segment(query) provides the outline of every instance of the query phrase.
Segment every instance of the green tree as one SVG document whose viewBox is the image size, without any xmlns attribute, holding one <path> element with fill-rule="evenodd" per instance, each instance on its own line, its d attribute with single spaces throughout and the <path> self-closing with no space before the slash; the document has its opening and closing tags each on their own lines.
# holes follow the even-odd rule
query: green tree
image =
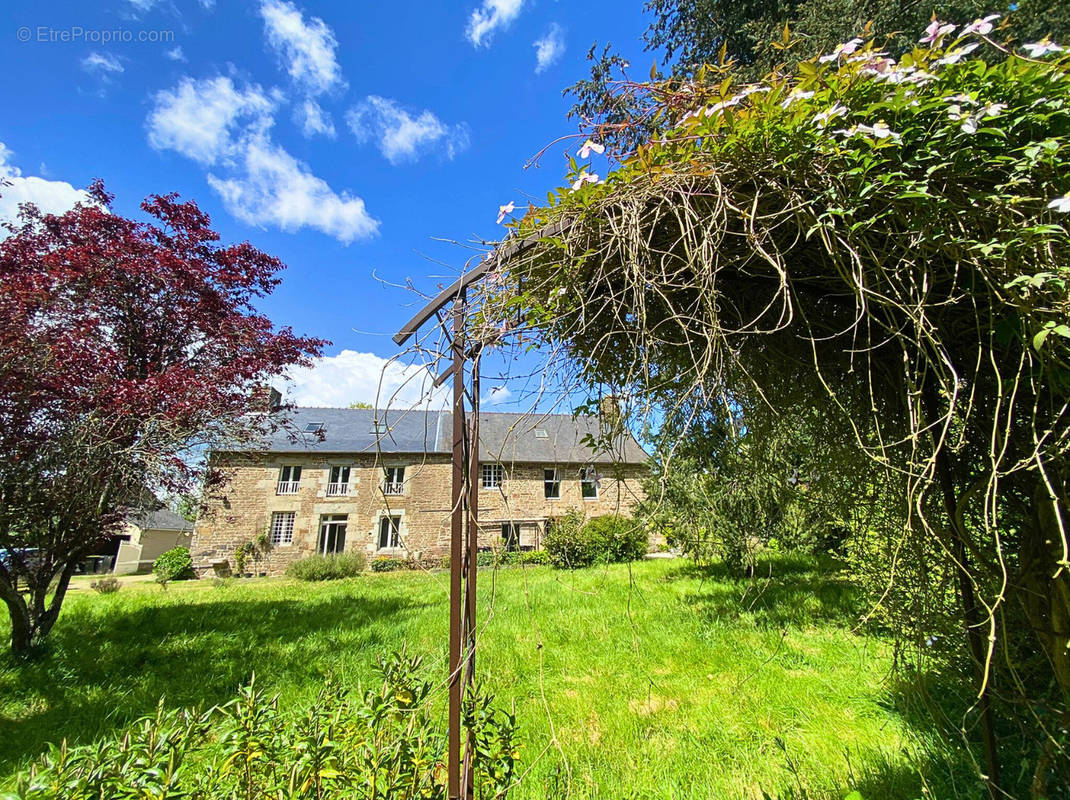
<svg viewBox="0 0 1070 800">
<path fill-rule="evenodd" d="M 1065 719 L 1070 713 L 1070 234 L 1070 58 L 1056 45 L 1009 49 L 987 27 L 950 24 L 897 60 L 883 54 L 877 41 L 859 42 L 856 52 L 801 62 L 795 72 L 773 75 L 756 85 L 731 65 L 707 66 L 694 76 L 618 85 L 612 89 L 660 127 L 602 181 L 584 179 L 589 167 L 573 162 L 564 186 L 513 226 L 526 245 L 508 263 L 509 284 L 489 286 L 483 298 L 488 327 L 522 314 L 524 329 L 540 330 L 595 391 L 604 386 L 663 419 L 694 408 L 741 409 L 748 439 L 772 441 L 780 421 L 819 419 L 812 445 L 849 444 L 830 453 L 823 469 L 871 486 L 883 496 L 887 520 L 901 519 L 898 537 L 870 551 L 890 555 L 885 581 L 899 581 L 898 558 L 912 558 L 911 579 L 931 581 L 956 598 L 965 664 L 974 671 L 989 793 L 999 798 L 1003 785 L 1044 797 L 1045 785 L 1069 785 Z M 1031 737 L 1036 749 L 1032 779 L 1000 774 L 995 718 L 1010 731 L 1005 748 Z M 953 608 L 935 594 L 925 609 L 929 620 Z M 903 602 L 910 595 L 887 592 L 881 602 Z"/>
</svg>

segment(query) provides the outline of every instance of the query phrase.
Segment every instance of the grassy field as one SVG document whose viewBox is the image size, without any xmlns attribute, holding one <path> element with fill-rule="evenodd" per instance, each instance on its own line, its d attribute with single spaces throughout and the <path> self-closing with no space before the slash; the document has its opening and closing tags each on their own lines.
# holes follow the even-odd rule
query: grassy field
<svg viewBox="0 0 1070 800">
<path fill-rule="evenodd" d="M 765 791 L 775 797 L 841 798 L 856 789 L 866 798 L 904 798 L 953 796 L 943 776 L 957 771 L 925 728 L 912 727 L 890 676 L 889 647 L 882 640 L 852 632 L 860 610 L 853 592 L 841 577 L 819 574 L 804 560 L 779 559 L 772 580 L 737 582 L 679 561 L 653 561 L 565 573 L 542 567 L 481 572 L 481 677 L 502 705 L 515 705 L 523 733 L 522 759 L 529 771 L 516 798 L 753 798 Z M 128 721 L 153 710 L 161 694 L 172 706 L 223 702 L 253 673 L 290 703 L 307 701 L 327 674 L 353 684 L 372 679 L 375 655 L 402 647 L 427 654 L 429 669 L 441 670 L 445 655 L 447 583 L 443 574 L 391 573 L 320 585 L 257 579 L 218 586 L 209 581 L 173 585 L 165 591 L 153 584 L 130 585 L 114 596 L 80 592 L 70 598 L 43 659 L 21 666 L 0 657 L 0 786 L 50 741 L 86 742 L 115 734 Z M 970 783 L 957 784 L 962 797 L 972 796 Z"/>
</svg>

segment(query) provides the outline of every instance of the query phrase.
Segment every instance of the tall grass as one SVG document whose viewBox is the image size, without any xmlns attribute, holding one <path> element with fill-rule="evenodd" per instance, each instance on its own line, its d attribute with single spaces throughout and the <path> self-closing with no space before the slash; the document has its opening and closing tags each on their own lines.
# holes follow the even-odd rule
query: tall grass
<svg viewBox="0 0 1070 800">
<path fill-rule="evenodd" d="M 959 753 L 901 712 L 900 683 L 891 679 L 888 643 L 855 631 L 860 610 L 851 586 L 841 577 L 817 572 L 809 561 L 782 559 L 772 565 L 772 578 L 743 582 L 681 562 L 655 561 L 566 572 L 531 566 L 480 573 L 478 674 L 500 703 L 515 705 L 521 727 L 523 780 L 515 798 L 751 798 L 806 790 L 810 798 L 840 798 L 856 788 L 868 799 L 921 797 L 924 782 L 939 797 L 973 797 L 976 789 Z M 281 693 L 283 703 L 310 703 L 327 675 L 356 686 L 372 680 L 375 655 L 401 648 L 427 654 L 431 668 L 444 676 L 448 588 L 445 575 L 407 572 L 314 584 L 261 579 L 218 584 L 130 585 L 116 595 L 81 594 L 70 598 L 47 651 L 35 662 L 21 665 L 0 658 L 0 786 L 50 741 L 86 742 L 115 734 L 132 718 L 153 711 L 162 695 L 168 706 L 209 705 L 226 700 L 255 671 L 257 683 Z"/>
</svg>

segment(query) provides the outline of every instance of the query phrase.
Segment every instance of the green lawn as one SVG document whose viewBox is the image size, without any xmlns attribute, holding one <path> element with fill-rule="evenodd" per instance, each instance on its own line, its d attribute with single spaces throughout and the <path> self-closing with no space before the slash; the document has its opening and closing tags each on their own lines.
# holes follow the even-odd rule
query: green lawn
<svg viewBox="0 0 1070 800">
<path fill-rule="evenodd" d="M 696 570 L 684 561 L 653 561 L 566 573 L 543 567 L 481 572 L 481 645 L 478 672 L 502 705 L 515 705 L 522 728 L 522 758 L 529 771 L 515 798 L 752 798 L 807 789 L 810 798 L 841 798 L 852 788 L 868 798 L 920 798 L 924 779 L 935 797 L 953 796 L 940 776 L 949 770 L 944 748 L 924 729 L 911 727 L 890 679 L 889 646 L 878 638 L 851 632 L 859 612 L 854 594 L 840 577 L 817 574 L 807 561 L 779 559 L 771 581 L 737 582 Z M 43 659 L 19 666 L 0 656 L 0 786 L 48 741 L 86 742 L 116 733 L 127 721 L 153 710 L 162 694 L 170 706 L 224 702 L 255 671 L 259 684 L 275 688 L 287 702 L 307 702 L 327 674 L 349 683 L 371 680 L 375 655 L 401 647 L 427 654 L 431 669 L 442 669 L 447 629 L 447 576 L 392 572 L 326 585 L 261 579 L 218 586 L 209 581 L 173 585 L 166 591 L 153 584 L 130 585 L 110 597 L 83 591 L 70 598 Z M 962 797 L 972 796 L 958 769 Z"/>
</svg>

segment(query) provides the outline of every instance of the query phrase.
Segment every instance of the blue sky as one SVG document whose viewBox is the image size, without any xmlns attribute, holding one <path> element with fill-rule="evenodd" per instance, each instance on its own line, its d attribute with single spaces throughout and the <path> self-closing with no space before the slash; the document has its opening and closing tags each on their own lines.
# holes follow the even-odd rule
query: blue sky
<svg viewBox="0 0 1070 800">
<path fill-rule="evenodd" d="M 0 73 L 8 78 L 0 84 L 0 173 L 12 183 L 0 200 L 0 217 L 21 200 L 33 199 L 48 210 L 63 210 L 95 176 L 117 195 L 116 211 L 133 216 L 147 194 L 175 191 L 208 210 L 225 241 L 248 240 L 287 263 L 281 287 L 262 307 L 276 323 L 334 342 L 314 372 L 297 375 L 292 394 L 299 402 L 324 405 L 373 400 L 383 361 L 397 354 L 389 336 L 413 313 L 413 295 L 378 282 L 413 283 L 428 293 L 453 278 L 468 256 L 465 250 L 433 239 L 496 239 L 504 230 L 495 223 L 499 204 L 540 197 L 563 180 L 565 143 L 550 149 L 537 169 L 523 169 L 530 157 L 558 136 L 574 131 L 561 90 L 586 74 L 585 54 L 594 41 L 611 43 L 645 71 L 653 56 L 642 53 L 640 37 L 646 26 L 641 1 L 460 0 L 456 2 L 328 2 L 320 0 L 103 0 L 93 3 L 8 1 L 0 12 Z M 509 391 L 493 398 L 507 409 Z"/>
</svg>

